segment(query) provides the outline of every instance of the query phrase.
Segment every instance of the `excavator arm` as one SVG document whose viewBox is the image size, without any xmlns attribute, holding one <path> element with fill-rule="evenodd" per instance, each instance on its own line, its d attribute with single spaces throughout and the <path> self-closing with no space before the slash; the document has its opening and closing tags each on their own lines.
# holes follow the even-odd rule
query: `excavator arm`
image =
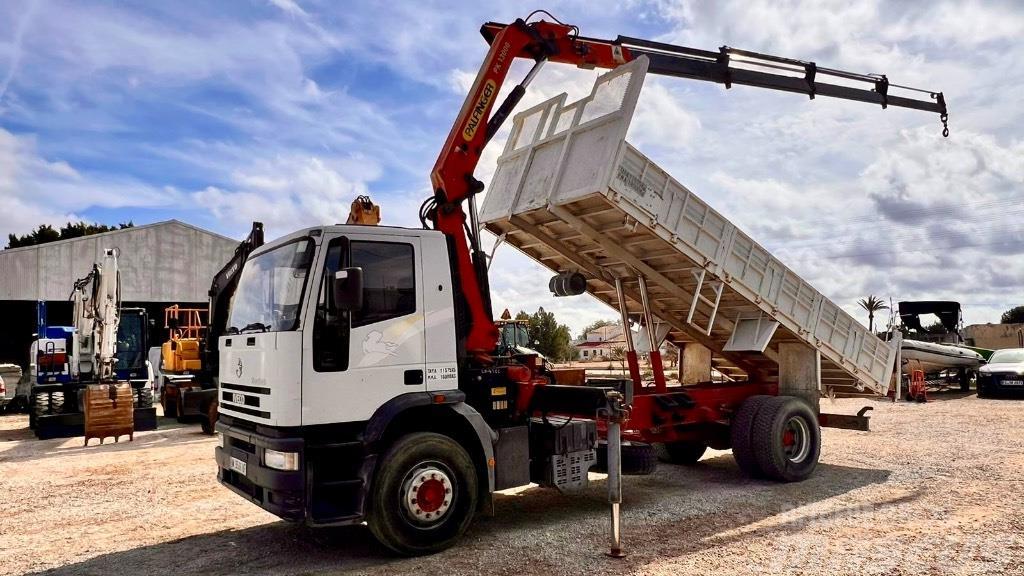
<svg viewBox="0 0 1024 576">
<path fill-rule="evenodd" d="M 944 136 L 948 136 L 946 105 L 942 94 L 893 84 L 883 75 L 853 73 L 824 67 L 808 62 L 724 47 L 715 52 L 620 36 L 613 41 L 582 37 L 575 26 L 541 20 L 532 23 L 529 17 L 508 24 L 486 23 L 480 31 L 491 46 L 431 173 L 434 195 L 425 202 L 420 215 L 425 227 L 428 220 L 451 239 L 457 285 L 468 316 L 460 327 L 465 352 L 482 356 L 493 350 L 499 334 L 492 320 L 485 254 L 481 251 L 474 196 L 485 188 L 473 175 L 485 147 L 525 94 L 526 88 L 546 61 L 570 64 L 583 68 L 614 68 L 645 55 L 650 61 L 648 73 L 721 83 L 727 87 L 743 85 L 804 94 L 811 98 L 822 96 L 939 113 Z M 502 104 L 492 113 L 511 64 L 517 58 L 531 59 L 536 63 L 523 80 L 513 88 Z M 465 200 L 469 203 L 470 223 L 466 222 Z"/>
<path fill-rule="evenodd" d="M 219 337 L 226 333 L 229 309 L 244 263 L 252 252 L 264 244 L 264 231 L 262 222 L 253 222 L 249 235 L 236 246 L 233 256 L 215 275 L 208 292 L 209 300 L 208 316 L 209 320 L 202 359 L 203 370 L 210 373 L 211 377 L 216 377 L 219 363 Z"/>
</svg>

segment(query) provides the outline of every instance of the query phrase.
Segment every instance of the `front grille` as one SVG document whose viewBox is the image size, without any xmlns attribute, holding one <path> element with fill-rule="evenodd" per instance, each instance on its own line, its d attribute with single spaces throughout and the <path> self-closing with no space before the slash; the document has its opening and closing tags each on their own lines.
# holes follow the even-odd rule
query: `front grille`
<svg viewBox="0 0 1024 576">
<path fill-rule="evenodd" d="M 228 446 L 232 448 L 237 448 L 251 454 L 256 454 L 256 447 L 255 445 L 240 438 L 228 436 L 224 436 L 228 442 Z"/>
<path fill-rule="evenodd" d="M 265 419 L 269 419 L 271 416 L 270 412 L 251 409 L 235 405 L 224 405 L 223 408 L 227 410 L 252 416 Z"/>
</svg>

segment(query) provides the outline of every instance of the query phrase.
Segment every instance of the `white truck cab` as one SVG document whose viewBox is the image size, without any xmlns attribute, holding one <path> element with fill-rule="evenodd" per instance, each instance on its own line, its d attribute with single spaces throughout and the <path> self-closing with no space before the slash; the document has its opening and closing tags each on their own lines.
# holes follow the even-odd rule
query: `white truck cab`
<svg viewBox="0 0 1024 576">
<path fill-rule="evenodd" d="M 221 482 L 282 518 L 318 525 L 362 523 L 368 512 L 367 492 L 382 451 L 394 449 L 389 441 L 404 429 L 438 430 L 451 437 L 468 439 L 453 460 L 433 467 L 441 481 L 426 486 L 441 494 L 454 488 L 464 493 L 401 514 L 447 520 L 454 502 L 465 511 L 476 508 L 479 496 L 494 489 L 492 433 L 480 414 L 464 403 L 465 395 L 459 389 L 455 311 L 448 243 L 438 231 L 354 225 L 311 228 L 286 236 L 255 251 L 246 262 L 232 304 L 227 335 L 221 338 L 219 399 L 221 446 L 216 449 Z M 383 539 L 401 552 L 418 553 L 420 549 Z M 473 480 L 460 479 L 459 466 L 471 466 Z M 464 527 L 460 516 L 456 526 L 445 528 L 456 537 Z M 428 522 L 419 526 L 439 530 L 445 525 Z M 446 538 L 431 538 L 431 546 L 444 545 Z M 478 472 L 484 488 L 477 487 Z"/>
</svg>

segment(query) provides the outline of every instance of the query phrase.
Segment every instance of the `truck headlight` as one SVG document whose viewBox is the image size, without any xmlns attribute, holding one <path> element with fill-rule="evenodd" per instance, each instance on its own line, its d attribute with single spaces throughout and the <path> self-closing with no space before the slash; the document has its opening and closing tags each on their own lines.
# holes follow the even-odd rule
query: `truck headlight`
<svg viewBox="0 0 1024 576">
<path fill-rule="evenodd" d="M 266 449 L 264 455 L 264 464 L 268 467 L 280 470 L 299 470 L 299 454 L 296 452 L 282 452 L 270 449 Z"/>
</svg>

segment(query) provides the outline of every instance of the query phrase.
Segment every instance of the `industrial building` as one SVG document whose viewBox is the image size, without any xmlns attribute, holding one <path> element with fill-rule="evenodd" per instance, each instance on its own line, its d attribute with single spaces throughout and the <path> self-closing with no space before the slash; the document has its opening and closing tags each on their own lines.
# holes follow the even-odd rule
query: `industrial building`
<svg viewBox="0 0 1024 576">
<path fill-rule="evenodd" d="M 29 348 L 36 329 L 37 302 L 46 301 L 49 325 L 71 324 L 72 312 L 69 299 L 75 280 L 84 277 L 100 259 L 104 249 L 115 248 L 119 250 L 123 307 L 139 307 L 147 310 L 150 320 L 149 338 L 152 346 L 162 341 L 166 335 L 163 322 L 163 308 L 177 303 L 185 307 L 205 307 L 212 277 L 232 256 L 238 241 L 176 220 L 170 220 L 110 232 L 26 247 L 0 251 L 0 317 L 5 318 L 0 328 L 0 363 L 11 362 L 24 366 L 28 364 Z"/>
<path fill-rule="evenodd" d="M 966 326 L 963 331 L 966 344 L 983 348 L 992 349 L 1015 348 L 1024 348 L 1024 323 L 1010 323 L 990 324 L 978 324 Z"/>
</svg>

